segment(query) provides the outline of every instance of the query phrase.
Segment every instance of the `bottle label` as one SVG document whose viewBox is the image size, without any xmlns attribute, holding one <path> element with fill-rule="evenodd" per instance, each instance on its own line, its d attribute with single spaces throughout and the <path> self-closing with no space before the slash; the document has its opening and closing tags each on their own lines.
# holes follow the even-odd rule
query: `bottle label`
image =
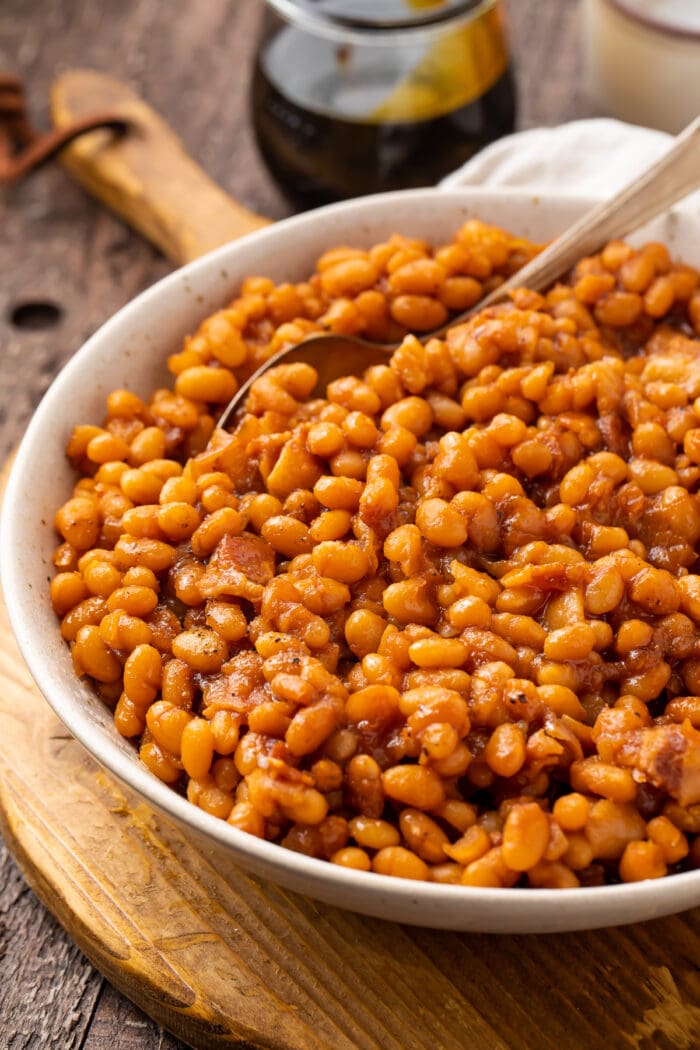
<svg viewBox="0 0 700 1050">
<path fill-rule="evenodd" d="M 492 8 L 468 25 L 441 39 L 428 48 L 424 57 L 405 80 L 397 85 L 388 98 L 369 115 L 370 120 L 377 123 L 410 121 L 431 119 L 462 107 L 480 97 L 500 78 L 509 63 L 500 8 Z"/>
<path fill-rule="evenodd" d="M 282 97 L 307 112 L 345 121 L 376 125 L 430 120 L 463 107 L 484 95 L 501 77 L 509 64 L 500 5 L 496 4 L 467 24 L 428 40 L 407 34 L 405 43 L 382 46 L 381 41 L 369 40 L 367 44 L 344 44 L 310 35 L 294 26 L 287 26 L 276 35 L 261 56 L 261 65 L 266 76 Z"/>
</svg>

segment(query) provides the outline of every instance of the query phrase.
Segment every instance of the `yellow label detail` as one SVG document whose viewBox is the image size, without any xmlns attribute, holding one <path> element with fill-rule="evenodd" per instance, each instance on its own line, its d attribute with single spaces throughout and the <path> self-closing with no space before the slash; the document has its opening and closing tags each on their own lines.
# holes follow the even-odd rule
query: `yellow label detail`
<svg viewBox="0 0 700 1050">
<path fill-rule="evenodd" d="M 365 118 L 373 123 L 408 122 L 432 119 L 460 108 L 480 97 L 495 84 L 507 67 L 508 57 L 501 11 L 498 6 L 487 11 L 471 23 L 440 39 L 430 46 L 424 57 L 405 79 L 395 86 L 385 100 Z"/>
<path fill-rule="evenodd" d="M 408 0 L 408 5 L 417 9 L 430 8 L 435 8 L 443 6 L 444 0 Z"/>
</svg>

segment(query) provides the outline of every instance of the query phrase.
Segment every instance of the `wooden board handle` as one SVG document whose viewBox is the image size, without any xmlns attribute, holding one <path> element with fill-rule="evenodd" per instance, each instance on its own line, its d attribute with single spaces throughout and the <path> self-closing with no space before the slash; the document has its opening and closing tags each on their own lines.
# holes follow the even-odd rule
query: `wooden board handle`
<svg viewBox="0 0 700 1050">
<path fill-rule="evenodd" d="M 140 231 L 170 259 L 180 265 L 266 224 L 270 221 L 250 211 L 229 197 L 187 153 L 182 142 L 156 112 L 120 81 L 101 73 L 89 70 L 70 70 L 58 77 L 51 89 L 51 107 L 54 126 L 60 127 L 96 111 L 107 110 L 123 114 L 135 127 L 120 137 L 109 131 L 96 131 L 82 136 L 62 151 L 61 162 L 75 179 L 128 223 Z"/>
</svg>

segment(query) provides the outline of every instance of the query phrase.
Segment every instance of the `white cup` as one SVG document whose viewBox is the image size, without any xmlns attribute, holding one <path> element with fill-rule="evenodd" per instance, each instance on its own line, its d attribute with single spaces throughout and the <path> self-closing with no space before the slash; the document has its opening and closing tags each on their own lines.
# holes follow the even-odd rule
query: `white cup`
<svg viewBox="0 0 700 1050">
<path fill-rule="evenodd" d="M 676 133 L 700 113 L 700 0 L 583 0 L 583 36 L 585 41 L 588 90 L 592 101 L 606 113 L 625 121 Z"/>
</svg>

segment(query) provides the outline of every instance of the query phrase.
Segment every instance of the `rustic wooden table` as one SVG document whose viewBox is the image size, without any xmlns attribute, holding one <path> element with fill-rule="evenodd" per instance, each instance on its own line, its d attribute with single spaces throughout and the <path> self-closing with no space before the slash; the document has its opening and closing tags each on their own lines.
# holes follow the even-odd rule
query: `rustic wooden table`
<svg viewBox="0 0 700 1050">
<path fill-rule="evenodd" d="M 290 211 L 265 171 L 252 140 L 247 109 L 248 68 L 262 12 L 262 0 L 183 0 L 174 6 L 155 0 L 127 0 L 111 5 L 72 0 L 3 0 L 0 16 L 0 71 L 15 71 L 28 81 L 32 112 L 45 123 L 48 86 L 56 73 L 75 65 L 105 70 L 135 86 L 179 132 L 189 150 L 224 188 L 252 209 L 277 219 Z M 58 370 L 85 338 L 129 299 L 169 271 L 169 264 L 68 180 L 59 167 L 51 166 L 0 197 L 0 342 L 3 370 L 0 391 L 0 462 L 15 445 L 39 399 Z M 184 1046 L 148 1019 L 96 972 L 32 894 L 0 840 L 0 1049 L 34 1048 L 174 1048 Z M 520 127 L 554 123 L 589 114 L 581 78 L 577 0 L 507 0 L 520 94 Z M 537 1045 L 523 1032 L 522 1048 Z"/>
</svg>

